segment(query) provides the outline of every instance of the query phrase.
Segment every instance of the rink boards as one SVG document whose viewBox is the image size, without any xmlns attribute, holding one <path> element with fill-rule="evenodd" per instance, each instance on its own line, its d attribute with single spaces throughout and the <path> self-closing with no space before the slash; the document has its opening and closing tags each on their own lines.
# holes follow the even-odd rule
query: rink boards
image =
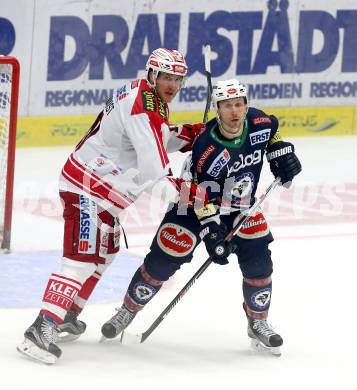
<svg viewBox="0 0 357 390">
<path fill-rule="evenodd" d="M 280 130 L 283 136 L 287 137 L 300 136 L 316 136 L 357 135 L 357 107 L 350 106 L 346 107 L 337 106 L 335 107 L 311 107 L 281 108 L 263 109 L 268 113 L 274 114 L 278 117 L 280 124 Z M 18 122 L 17 141 L 17 147 L 50 146 L 54 146 L 75 145 L 88 130 L 95 118 L 95 115 L 85 115 L 81 116 L 50 116 L 20 117 Z M 171 123 L 196 123 L 202 121 L 203 112 L 180 112 L 171 114 Z"/>
</svg>

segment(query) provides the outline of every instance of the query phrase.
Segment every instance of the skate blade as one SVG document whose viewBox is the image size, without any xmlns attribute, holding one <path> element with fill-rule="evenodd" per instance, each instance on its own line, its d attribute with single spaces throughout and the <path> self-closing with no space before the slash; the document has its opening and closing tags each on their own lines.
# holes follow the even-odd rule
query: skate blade
<svg viewBox="0 0 357 390">
<path fill-rule="evenodd" d="M 120 341 L 122 344 L 127 345 L 131 345 L 140 344 L 142 341 L 142 334 L 134 334 L 123 331 L 121 334 Z"/>
<path fill-rule="evenodd" d="M 56 356 L 40 348 L 31 341 L 25 338 L 25 340 L 21 344 L 17 346 L 17 351 L 35 361 L 50 365 L 54 364 L 57 360 Z"/>
<path fill-rule="evenodd" d="M 269 354 L 276 357 L 280 357 L 281 356 L 281 352 L 280 347 L 269 347 L 265 345 L 260 341 L 256 339 L 251 339 L 251 345 L 252 349 L 260 353 L 264 353 Z"/>
<path fill-rule="evenodd" d="M 81 335 L 82 334 L 79 334 L 77 335 L 65 332 L 63 332 L 58 334 L 56 339 L 56 343 L 65 343 L 74 341 L 78 339 Z"/>
</svg>

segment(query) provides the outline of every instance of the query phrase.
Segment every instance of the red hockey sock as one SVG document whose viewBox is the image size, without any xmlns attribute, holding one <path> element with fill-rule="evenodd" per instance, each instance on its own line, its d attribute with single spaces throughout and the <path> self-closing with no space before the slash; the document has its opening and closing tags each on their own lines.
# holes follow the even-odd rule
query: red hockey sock
<svg viewBox="0 0 357 390">
<path fill-rule="evenodd" d="M 71 279 L 59 274 L 52 274 L 49 280 L 43 296 L 43 303 L 41 312 L 50 316 L 58 323 L 62 322 L 67 312 L 71 307 L 73 303 L 75 297 L 82 287 L 81 283 L 73 279 Z"/>
</svg>

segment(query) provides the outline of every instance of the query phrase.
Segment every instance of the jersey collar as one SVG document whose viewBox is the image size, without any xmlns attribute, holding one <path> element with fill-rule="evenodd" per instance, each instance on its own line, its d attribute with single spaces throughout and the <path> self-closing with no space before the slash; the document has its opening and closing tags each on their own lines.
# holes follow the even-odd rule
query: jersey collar
<svg viewBox="0 0 357 390">
<path fill-rule="evenodd" d="M 221 144 L 226 147 L 235 148 L 240 148 L 244 142 L 246 138 L 248 131 L 248 123 L 247 118 L 245 118 L 244 123 L 242 134 L 239 136 L 230 140 L 222 136 L 222 135 L 219 130 L 218 123 L 211 130 L 210 134 L 213 139 L 217 142 Z"/>
</svg>

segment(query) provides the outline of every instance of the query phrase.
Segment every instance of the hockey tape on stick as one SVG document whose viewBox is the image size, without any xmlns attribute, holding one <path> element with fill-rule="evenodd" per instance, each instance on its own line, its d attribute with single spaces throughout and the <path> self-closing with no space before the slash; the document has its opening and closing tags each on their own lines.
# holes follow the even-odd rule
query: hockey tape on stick
<svg viewBox="0 0 357 390">
<path fill-rule="evenodd" d="M 199 278 L 212 262 L 212 256 L 210 256 L 174 298 L 145 332 L 138 334 L 131 334 L 124 331 L 122 332 L 120 341 L 124 344 L 134 344 L 143 343 L 151 334 L 171 311 L 186 293 L 195 283 L 198 278 Z M 230 241 L 235 233 L 241 228 L 248 218 L 255 214 L 264 201 L 281 182 L 281 178 L 277 177 L 255 203 L 247 210 L 246 210 L 237 224 L 226 237 L 226 241 Z"/>
</svg>

